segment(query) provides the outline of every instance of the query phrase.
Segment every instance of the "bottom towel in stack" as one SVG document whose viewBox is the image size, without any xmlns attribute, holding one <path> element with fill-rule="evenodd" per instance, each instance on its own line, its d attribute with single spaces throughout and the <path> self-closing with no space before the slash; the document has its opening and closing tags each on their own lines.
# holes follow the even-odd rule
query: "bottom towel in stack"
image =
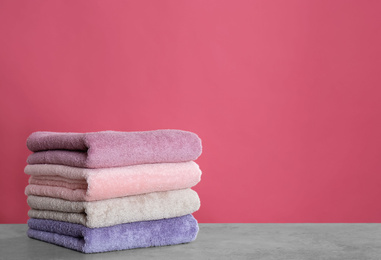
<svg viewBox="0 0 381 260">
<path fill-rule="evenodd" d="M 134 222 L 99 228 L 89 228 L 79 224 L 43 219 L 29 219 L 28 224 L 29 228 L 28 232 L 28 236 L 33 238 L 65 247 L 85 253 L 96 253 L 117 250 L 131 249 L 135 248 L 170 245 L 185 243 L 195 240 L 198 232 L 198 223 L 191 214 L 184 216 L 158 220 Z"/>
</svg>

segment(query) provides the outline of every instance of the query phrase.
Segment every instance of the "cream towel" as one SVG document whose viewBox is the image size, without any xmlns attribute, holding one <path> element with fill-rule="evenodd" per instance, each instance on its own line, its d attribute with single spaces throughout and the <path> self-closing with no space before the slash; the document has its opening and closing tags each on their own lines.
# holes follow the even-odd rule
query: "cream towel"
<svg viewBox="0 0 381 260">
<path fill-rule="evenodd" d="M 190 214 L 198 210 L 200 206 L 200 201 L 196 192 L 190 189 L 183 189 L 171 191 L 158 192 L 112 199 L 90 202 L 78 202 L 68 201 L 60 199 L 36 196 L 29 196 L 27 201 L 31 209 L 28 213 L 29 217 L 33 218 L 48 219 L 68 222 L 80 224 L 92 228 L 97 228 L 132 222 L 171 218 Z"/>
</svg>

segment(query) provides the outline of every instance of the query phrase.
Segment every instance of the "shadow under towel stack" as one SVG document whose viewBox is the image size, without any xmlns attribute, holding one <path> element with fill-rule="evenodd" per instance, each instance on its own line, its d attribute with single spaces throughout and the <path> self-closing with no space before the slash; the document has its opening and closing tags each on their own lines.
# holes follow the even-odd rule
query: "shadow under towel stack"
<svg viewBox="0 0 381 260">
<path fill-rule="evenodd" d="M 202 152 L 201 141 L 195 133 L 178 130 L 156 130 L 143 132 L 121 132 L 109 131 L 89 133 L 73 133 L 35 132 L 28 137 L 27 146 L 33 152 L 28 158 L 25 173 L 30 175 L 29 184 L 25 189 L 28 204 L 31 208 L 28 213 L 28 236 L 40 240 L 65 247 L 85 253 L 93 253 L 144 247 L 172 245 L 190 242 L 196 238 L 198 231 L 198 223 L 191 214 L 199 209 L 200 201 L 196 192 L 190 189 L 200 181 L 201 173 L 198 165 L 194 162 Z"/>
</svg>

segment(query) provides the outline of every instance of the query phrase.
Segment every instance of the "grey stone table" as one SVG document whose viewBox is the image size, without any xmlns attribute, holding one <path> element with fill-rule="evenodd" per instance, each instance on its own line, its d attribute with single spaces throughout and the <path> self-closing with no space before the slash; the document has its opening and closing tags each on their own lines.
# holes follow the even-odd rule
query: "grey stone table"
<svg viewBox="0 0 381 260">
<path fill-rule="evenodd" d="M 27 226 L 23 224 L 2 224 L 0 228 L 0 260 L 15 259 L 19 260 L 26 259 L 125 259 L 252 259 L 288 259 L 292 260 L 325 259 L 361 260 L 372 259 L 381 260 L 381 224 L 200 224 L 200 231 L 196 240 L 192 243 L 172 246 L 139 249 L 93 254 L 84 254 L 51 244 L 28 238 L 26 234 Z"/>
</svg>

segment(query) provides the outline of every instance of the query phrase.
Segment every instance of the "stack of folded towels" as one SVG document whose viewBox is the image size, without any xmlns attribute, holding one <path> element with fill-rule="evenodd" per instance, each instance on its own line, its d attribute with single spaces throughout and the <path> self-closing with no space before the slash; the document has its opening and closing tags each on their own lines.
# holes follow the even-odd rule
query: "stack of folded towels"
<svg viewBox="0 0 381 260">
<path fill-rule="evenodd" d="M 190 242 L 196 238 L 198 231 L 198 223 L 191 214 L 199 209 L 200 201 L 196 192 L 190 189 L 200 181 L 201 171 L 194 161 L 202 152 L 201 141 L 195 133 L 178 130 L 157 130 L 142 132 L 120 132 L 110 131 L 87 133 L 36 132 L 30 135 L 27 141 L 28 148 L 33 152 L 28 158 L 25 173 L 31 176 L 25 192 L 28 197 L 27 202 L 30 207 L 28 225 L 28 236 L 40 240 L 86 253 L 92 253 L 145 247 L 171 245 Z"/>
</svg>

